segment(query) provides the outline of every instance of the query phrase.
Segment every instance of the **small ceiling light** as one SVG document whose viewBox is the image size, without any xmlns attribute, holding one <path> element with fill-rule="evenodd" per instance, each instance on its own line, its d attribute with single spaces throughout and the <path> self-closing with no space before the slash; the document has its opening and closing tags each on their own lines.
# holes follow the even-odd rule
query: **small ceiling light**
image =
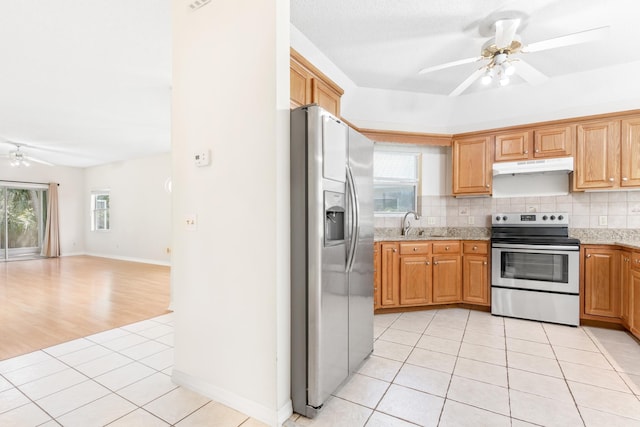
<svg viewBox="0 0 640 427">
<path fill-rule="evenodd" d="M 487 69 L 487 70 L 481 79 L 481 83 L 484 85 L 487 85 L 491 83 L 493 79 L 493 74 L 492 69 Z"/>
<path fill-rule="evenodd" d="M 514 74 L 516 70 L 515 69 L 515 68 L 511 62 L 504 62 L 502 65 L 503 71 L 506 76 L 510 76 Z"/>
</svg>

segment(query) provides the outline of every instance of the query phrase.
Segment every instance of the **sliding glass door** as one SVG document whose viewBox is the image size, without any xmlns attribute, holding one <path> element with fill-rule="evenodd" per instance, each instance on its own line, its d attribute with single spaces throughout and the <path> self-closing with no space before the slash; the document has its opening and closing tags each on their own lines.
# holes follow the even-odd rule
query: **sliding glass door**
<svg viewBox="0 0 640 427">
<path fill-rule="evenodd" d="M 19 184 L 9 186 L 0 184 L 0 259 L 7 260 L 29 258 L 40 255 L 41 251 L 46 212 L 46 203 L 47 189 L 37 185 Z"/>
</svg>

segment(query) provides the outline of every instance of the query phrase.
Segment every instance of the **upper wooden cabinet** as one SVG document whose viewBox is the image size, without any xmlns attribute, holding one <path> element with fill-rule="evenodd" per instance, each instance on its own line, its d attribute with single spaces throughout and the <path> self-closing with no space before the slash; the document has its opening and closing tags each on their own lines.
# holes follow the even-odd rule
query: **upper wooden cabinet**
<svg viewBox="0 0 640 427">
<path fill-rule="evenodd" d="M 528 160 L 532 159 L 566 157 L 573 155 L 574 137 L 574 125 L 558 126 L 537 128 L 515 132 L 503 133 L 496 134 L 495 139 L 495 162 Z"/>
<path fill-rule="evenodd" d="M 621 120 L 621 166 L 620 183 L 621 187 L 640 186 L 640 117 L 629 119 Z"/>
<path fill-rule="evenodd" d="M 530 139 L 530 132 L 526 131 L 520 132 L 495 135 L 495 162 L 525 160 L 530 158 Z"/>
<path fill-rule="evenodd" d="M 457 196 L 462 195 L 490 195 L 492 191 L 491 185 L 492 179 L 492 152 L 491 147 L 492 137 L 488 136 L 471 136 L 458 139 L 454 139 L 452 143 L 453 180 L 453 194 Z"/>
<path fill-rule="evenodd" d="M 577 125 L 577 136 L 574 180 L 574 189 L 578 190 L 591 189 L 602 189 L 615 188 L 619 186 L 619 169 L 620 121 L 611 121 L 591 122 Z"/>
<path fill-rule="evenodd" d="M 340 113 L 340 99 L 344 91 L 297 52 L 291 48 L 290 53 L 290 104 L 291 108 L 312 103 L 316 103 L 334 115 L 339 117 Z"/>
</svg>

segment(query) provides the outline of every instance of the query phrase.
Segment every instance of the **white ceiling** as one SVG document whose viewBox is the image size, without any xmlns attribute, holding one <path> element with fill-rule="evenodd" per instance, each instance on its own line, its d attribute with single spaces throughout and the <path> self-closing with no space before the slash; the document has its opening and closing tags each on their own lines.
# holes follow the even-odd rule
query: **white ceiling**
<svg viewBox="0 0 640 427">
<path fill-rule="evenodd" d="M 23 151 L 28 155 L 60 165 L 84 167 L 170 151 L 170 109 L 171 59 L 170 2 L 166 0 L 20 0 L 0 1 L 0 142 L 9 140 L 24 144 Z M 0 156 L 16 148 L 5 142 L 0 144 Z M 5 165 L 6 159 L 0 159 L 0 171 Z"/>
<path fill-rule="evenodd" d="M 20 0 L 0 2 L 0 156 L 16 148 L 5 140 L 21 143 L 25 154 L 60 165 L 85 167 L 170 151 L 171 36 L 169 0 Z M 527 54 L 525 60 L 552 79 L 640 60 L 640 26 L 636 22 L 640 6 L 638 0 L 483 0 L 407 0 L 389 1 L 349 0 L 291 0 L 291 22 L 359 87 L 447 95 L 482 63 L 472 63 L 423 75 L 416 73 L 422 68 L 479 55 L 481 46 L 491 36 L 479 26 L 508 11 L 516 11 L 526 18 L 519 33 L 525 44 L 605 25 L 610 26 L 610 38 L 592 43 Z M 476 84 L 460 96 L 456 105 L 462 106 L 468 95 L 501 90 Z M 511 85 L 523 84 L 521 79 L 515 78 Z M 0 171 L 6 163 L 0 158 Z"/>
<path fill-rule="evenodd" d="M 487 24 L 495 22 L 496 17 L 519 16 L 524 18 L 519 32 L 523 45 L 603 26 L 610 26 L 607 38 L 594 42 L 521 55 L 531 65 L 551 78 L 640 60 L 640 27 L 637 22 L 640 3 L 635 0 L 518 0 L 514 1 L 494 0 L 412 0 L 373 2 L 366 0 L 291 0 L 291 22 L 359 87 L 363 87 L 446 95 L 487 61 L 471 63 L 422 75 L 417 72 L 423 68 L 467 58 L 479 57 L 482 45 L 491 37 Z M 461 96 L 481 90 L 499 90 L 495 86 L 485 87 L 478 81 Z M 512 84 L 524 84 L 523 79 L 512 77 Z"/>
</svg>

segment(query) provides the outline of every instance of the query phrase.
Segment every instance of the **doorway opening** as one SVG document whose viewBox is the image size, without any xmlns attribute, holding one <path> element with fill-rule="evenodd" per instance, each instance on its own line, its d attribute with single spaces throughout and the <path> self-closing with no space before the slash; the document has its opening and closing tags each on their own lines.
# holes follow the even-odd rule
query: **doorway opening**
<svg viewBox="0 0 640 427">
<path fill-rule="evenodd" d="M 48 189 L 46 185 L 16 183 L 9 185 L 0 184 L 0 261 L 4 261 L 39 258 L 41 255 L 46 217 Z"/>
</svg>

